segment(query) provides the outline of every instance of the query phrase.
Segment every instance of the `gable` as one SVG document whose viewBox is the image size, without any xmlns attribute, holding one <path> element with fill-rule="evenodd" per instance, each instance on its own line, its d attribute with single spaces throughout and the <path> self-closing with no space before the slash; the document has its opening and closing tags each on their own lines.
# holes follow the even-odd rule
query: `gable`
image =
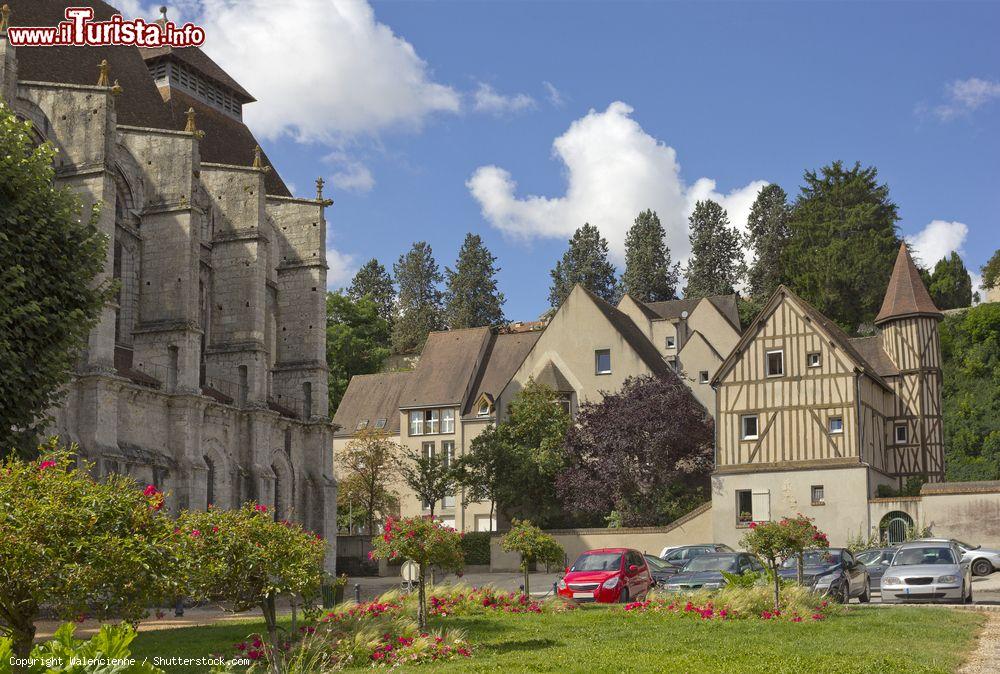
<svg viewBox="0 0 1000 674">
<path fill-rule="evenodd" d="M 711 298 L 703 298 L 688 315 L 687 324 L 690 333 L 698 332 L 722 358 L 729 354 L 739 341 L 740 337 L 740 332 L 732 323 L 730 319 Z"/>
</svg>

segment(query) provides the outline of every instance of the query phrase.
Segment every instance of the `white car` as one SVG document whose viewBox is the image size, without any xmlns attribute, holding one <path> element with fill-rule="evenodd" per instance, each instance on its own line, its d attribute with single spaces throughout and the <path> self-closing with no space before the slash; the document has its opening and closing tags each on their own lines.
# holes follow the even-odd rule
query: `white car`
<svg viewBox="0 0 1000 674">
<path fill-rule="evenodd" d="M 972 603 L 973 597 L 971 570 L 969 563 L 963 559 L 958 545 L 950 541 L 921 541 L 902 544 L 894 555 L 881 580 L 881 603 L 935 602 L 952 603 Z"/>
<path fill-rule="evenodd" d="M 948 542 L 956 544 L 963 555 L 962 559 L 969 563 L 972 574 L 976 576 L 984 576 L 1000 570 L 1000 550 L 992 549 L 984 549 L 978 545 L 974 546 L 954 539 L 932 538 L 920 539 L 921 542 Z"/>
</svg>

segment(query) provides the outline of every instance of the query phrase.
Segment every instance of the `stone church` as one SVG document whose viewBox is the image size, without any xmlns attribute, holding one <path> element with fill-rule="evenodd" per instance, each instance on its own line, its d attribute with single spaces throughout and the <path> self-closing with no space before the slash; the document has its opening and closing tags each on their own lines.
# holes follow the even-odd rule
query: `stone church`
<svg viewBox="0 0 1000 674">
<path fill-rule="evenodd" d="M 336 487 L 331 464 L 332 425 L 329 419 L 325 351 L 326 225 L 321 181 L 314 198 L 294 198 L 242 120 L 242 106 L 254 102 L 250 93 L 198 48 L 74 47 L 13 48 L 0 27 L 0 100 L 33 125 L 36 141 L 55 145 L 57 184 L 77 191 L 86 208 L 101 203 L 98 226 L 108 239 L 105 275 L 119 281 L 120 289 L 92 332 L 63 405 L 55 411 L 52 432 L 76 444 L 102 475 L 122 472 L 168 491 L 171 508 L 235 507 L 249 498 L 270 506 L 277 517 L 297 520 L 328 540 L 328 567 L 335 559 Z M 118 10 L 98 0 L 9 0 L 11 25 L 55 26 L 68 6 L 93 6 L 96 19 L 108 19 Z"/>
</svg>

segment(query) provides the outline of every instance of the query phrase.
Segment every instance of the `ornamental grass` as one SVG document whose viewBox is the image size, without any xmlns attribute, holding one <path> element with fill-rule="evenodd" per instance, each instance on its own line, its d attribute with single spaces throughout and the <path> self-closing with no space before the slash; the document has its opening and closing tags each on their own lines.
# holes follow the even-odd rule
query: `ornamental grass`
<svg viewBox="0 0 1000 674">
<path fill-rule="evenodd" d="M 772 589 L 766 586 L 758 585 L 750 587 L 726 586 L 716 591 L 700 590 L 688 593 L 667 593 L 652 591 L 645 601 L 626 604 L 622 609 L 635 614 L 648 612 L 670 614 L 686 617 L 727 620 L 738 619 L 782 620 L 797 622 L 822 620 L 841 612 L 841 607 L 830 602 L 823 596 L 797 585 L 782 585 L 780 592 L 780 609 L 774 609 Z"/>
</svg>

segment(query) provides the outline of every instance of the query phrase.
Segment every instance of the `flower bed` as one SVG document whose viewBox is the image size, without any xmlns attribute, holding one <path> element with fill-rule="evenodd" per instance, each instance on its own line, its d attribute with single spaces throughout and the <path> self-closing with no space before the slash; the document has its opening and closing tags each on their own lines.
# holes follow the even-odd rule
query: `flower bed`
<svg viewBox="0 0 1000 674">
<path fill-rule="evenodd" d="M 793 622 L 819 621 L 837 613 L 840 609 L 838 605 L 832 604 L 822 597 L 802 587 L 792 585 L 781 588 L 781 609 L 774 610 L 770 588 L 762 586 L 744 587 L 727 586 L 715 592 L 701 591 L 685 594 L 666 594 L 654 593 L 645 601 L 626 604 L 622 610 L 631 614 L 652 613 L 662 613 L 707 620 L 755 619 L 760 620 L 785 620 Z"/>
<path fill-rule="evenodd" d="M 690 601 L 671 601 L 662 598 L 624 604 L 623 610 L 627 612 L 636 613 L 648 612 L 674 614 L 707 620 L 759 619 L 764 620 L 787 620 L 791 622 L 802 622 L 806 619 L 817 621 L 826 619 L 826 615 L 822 610 L 828 607 L 827 601 L 822 602 L 821 610 L 813 613 L 805 618 L 797 612 L 784 612 L 780 610 L 764 610 L 757 614 L 741 614 L 726 606 L 720 608 L 710 601 L 702 605 L 697 605 Z"/>
</svg>

